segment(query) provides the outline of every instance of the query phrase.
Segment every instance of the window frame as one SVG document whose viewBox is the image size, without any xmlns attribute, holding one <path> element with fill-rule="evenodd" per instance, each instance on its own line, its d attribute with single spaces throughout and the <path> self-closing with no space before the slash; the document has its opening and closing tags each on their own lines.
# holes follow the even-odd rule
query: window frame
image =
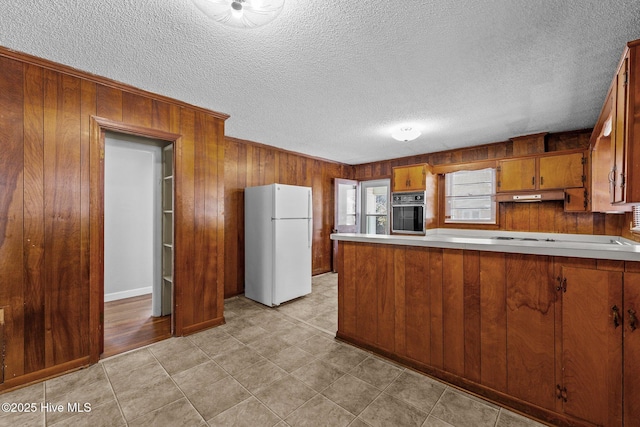
<svg viewBox="0 0 640 427">
<path fill-rule="evenodd" d="M 388 235 L 391 231 L 390 223 L 391 217 L 391 183 L 390 179 L 379 179 L 375 180 L 360 181 L 359 184 L 360 198 L 359 196 L 360 204 L 360 233 L 366 233 L 367 221 L 368 217 L 386 217 L 385 234 Z M 387 214 L 366 214 L 366 204 L 365 200 L 366 196 L 366 189 L 370 187 L 387 187 Z"/>
<path fill-rule="evenodd" d="M 437 174 L 438 178 L 438 192 L 437 196 L 438 204 L 438 227 L 443 228 L 474 229 L 492 229 L 496 230 L 500 229 L 501 205 L 494 196 L 496 217 L 495 215 L 495 223 L 449 222 L 445 221 L 446 211 L 446 195 L 445 174 L 460 171 L 472 171 L 489 168 L 497 169 L 497 164 L 496 160 L 483 160 L 474 162 L 456 163 L 437 165 L 433 167 L 433 173 Z"/>
</svg>

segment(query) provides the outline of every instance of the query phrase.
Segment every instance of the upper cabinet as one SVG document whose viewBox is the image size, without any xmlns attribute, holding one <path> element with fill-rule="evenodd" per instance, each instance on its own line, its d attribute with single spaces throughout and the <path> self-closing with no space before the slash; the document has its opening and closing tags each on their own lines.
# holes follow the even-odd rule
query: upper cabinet
<svg viewBox="0 0 640 427">
<path fill-rule="evenodd" d="M 498 192 L 529 190 L 535 190 L 537 181 L 536 176 L 536 158 L 518 158 L 498 161 L 497 176 L 498 183 L 496 187 Z"/>
<path fill-rule="evenodd" d="M 605 102 L 591 138 L 592 186 L 595 198 L 592 203 L 592 210 L 604 212 L 616 210 L 629 210 L 625 204 L 640 203 L 640 175 L 640 156 L 640 83 L 638 79 L 640 72 L 640 62 L 637 57 L 640 46 L 640 39 L 627 44 L 612 82 Z"/>
<path fill-rule="evenodd" d="M 627 186 L 626 178 L 628 173 L 626 162 L 625 152 L 628 144 L 627 121 L 629 90 L 628 92 L 629 62 L 629 53 L 627 50 L 612 84 L 614 96 L 612 116 L 612 125 L 611 152 L 613 152 L 611 170 L 611 181 L 612 185 L 611 198 L 611 203 L 624 203 L 627 198 L 626 190 Z"/>
<path fill-rule="evenodd" d="M 393 167 L 392 192 L 417 191 L 422 191 L 426 190 L 426 186 L 427 164 L 419 164 L 417 165 Z"/>
<path fill-rule="evenodd" d="M 498 161 L 498 175 L 497 192 L 503 192 L 545 190 L 563 190 L 569 188 L 584 187 L 586 158 L 583 151 L 565 154 L 547 154 L 531 157 L 502 160 Z"/>
</svg>

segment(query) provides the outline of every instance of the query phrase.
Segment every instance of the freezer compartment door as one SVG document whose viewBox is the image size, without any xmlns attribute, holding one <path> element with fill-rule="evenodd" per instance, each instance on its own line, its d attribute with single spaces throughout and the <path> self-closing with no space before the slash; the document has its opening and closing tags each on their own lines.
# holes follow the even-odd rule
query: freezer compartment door
<svg viewBox="0 0 640 427">
<path fill-rule="evenodd" d="M 311 239 L 310 235 L 311 219 L 286 219 L 273 221 L 275 238 L 274 256 L 275 260 L 273 283 L 274 291 L 273 305 L 278 305 L 282 303 L 311 293 L 311 264 L 312 258 Z"/>
<path fill-rule="evenodd" d="M 274 218 L 310 218 L 312 215 L 312 197 L 311 188 L 307 187 L 293 186 L 280 184 L 276 184 L 274 193 L 275 201 L 274 205 L 275 207 Z"/>
</svg>

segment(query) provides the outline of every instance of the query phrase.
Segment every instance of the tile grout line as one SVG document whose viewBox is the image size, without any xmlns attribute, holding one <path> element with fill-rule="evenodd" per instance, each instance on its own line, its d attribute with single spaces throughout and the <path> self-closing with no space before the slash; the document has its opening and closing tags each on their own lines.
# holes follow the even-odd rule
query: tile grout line
<svg viewBox="0 0 640 427">
<path fill-rule="evenodd" d="M 213 417 L 212 419 L 232 408 L 248 400 L 253 397 L 278 418 L 279 420 L 284 422 L 284 419 L 277 415 L 263 402 L 241 383 L 229 372 L 223 367 L 216 362 L 213 358 L 194 342 L 191 339 L 190 342 L 203 352 L 210 360 L 212 362 L 226 373 L 230 377 L 240 385 L 244 390 L 248 392 L 250 396 L 243 400 L 237 403 L 231 407 L 226 409 Z M 233 336 L 225 332 L 230 338 L 234 339 L 246 347 L 248 346 Z M 244 370 L 256 365 L 259 361 L 243 369 Z M 185 397 L 190 404 L 195 407 L 191 402 L 185 394 Z M 264 359 L 272 363 L 269 359 L 264 356 L 260 354 Z M 277 379 L 267 384 L 267 385 L 271 384 L 277 381 Z M 180 390 L 184 395 L 184 393 L 176 383 L 176 385 Z M 208 424 L 208 420 L 204 420 L 205 424 L 209 425 Z M 201 416 L 204 419 L 200 413 L 196 410 Z"/>
<path fill-rule="evenodd" d="M 110 377 L 103 362 L 101 361 L 99 362 L 104 373 L 117 406 L 123 419 L 125 423 L 125 427 L 129 425 L 129 423 L 125 416 L 119 400 L 114 388 Z"/>
</svg>

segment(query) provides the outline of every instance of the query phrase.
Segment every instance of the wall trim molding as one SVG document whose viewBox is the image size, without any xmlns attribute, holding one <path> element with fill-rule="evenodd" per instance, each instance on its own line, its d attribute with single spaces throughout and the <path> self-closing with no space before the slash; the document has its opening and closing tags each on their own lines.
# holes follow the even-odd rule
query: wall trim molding
<svg viewBox="0 0 640 427">
<path fill-rule="evenodd" d="M 105 294 L 104 298 L 104 302 L 108 302 L 144 295 L 152 293 L 152 286 L 147 287 L 132 289 L 126 291 L 122 291 Z"/>
</svg>

